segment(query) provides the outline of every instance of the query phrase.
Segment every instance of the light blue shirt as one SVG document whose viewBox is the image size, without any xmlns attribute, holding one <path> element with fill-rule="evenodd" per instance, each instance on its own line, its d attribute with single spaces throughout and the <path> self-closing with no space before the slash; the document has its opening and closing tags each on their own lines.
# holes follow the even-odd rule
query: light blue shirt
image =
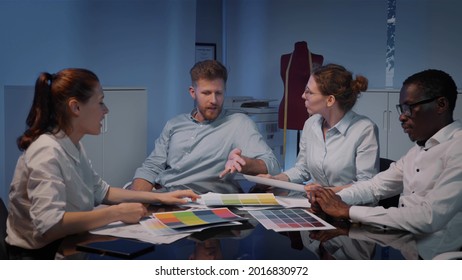
<svg viewBox="0 0 462 280">
<path fill-rule="evenodd" d="M 196 183 L 203 181 L 216 182 L 215 186 L 208 184 L 201 188 L 199 184 L 193 190 L 202 193 L 210 191 L 223 193 L 239 191 L 236 185 L 225 184 L 223 180 L 219 180 L 219 174 L 223 171 L 230 152 L 235 148 L 241 149 L 244 156 L 265 161 L 268 172 L 272 174 L 280 173 L 280 166 L 270 147 L 266 143 L 257 128 L 255 123 L 247 116 L 241 113 L 230 114 L 223 111 L 217 119 L 213 121 L 198 122 L 189 114 L 182 114 L 168 121 L 162 131 L 160 137 L 156 140 L 154 149 L 150 155 L 136 172 L 134 178 L 142 178 L 152 183 L 156 183 L 166 187 L 180 186 L 185 184 Z"/>
<path fill-rule="evenodd" d="M 328 130 L 324 141 L 322 127 L 323 119 L 321 115 L 317 114 L 312 116 L 305 122 L 300 141 L 300 149 L 295 166 L 284 172 L 289 178 L 291 182 L 301 183 L 312 180 L 324 186 L 337 186 L 346 185 L 358 181 L 367 180 L 373 177 L 379 171 L 379 153 L 378 128 L 371 120 L 364 116 L 359 115 L 352 111 L 348 111 L 344 116 L 335 126 Z"/>
</svg>

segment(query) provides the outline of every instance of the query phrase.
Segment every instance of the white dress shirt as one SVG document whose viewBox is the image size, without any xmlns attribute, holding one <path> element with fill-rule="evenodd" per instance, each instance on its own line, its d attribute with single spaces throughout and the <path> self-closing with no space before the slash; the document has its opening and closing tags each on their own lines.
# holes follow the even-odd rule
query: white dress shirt
<svg viewBox="0 0 462 280">
<path fill-rule="evenodd" d="M 82 145 L 76 147 L 68 137 L 60 133 L 59 136 L 44 134 L 34 141 L 18 160 L 9 195 L 9 214 L 7 222 L 7 237 L 6 241 L 10 244 L 27 249 L 39 249 L 52 241 L 43 239 L 43 234 L 60 221 L 65 212 L 90 211 L 104 199 L 109 187 L 91 167 Z"/>
<path fill-rule="evenodd" d="M 359 115 L 352 111 L 348 111 L 344 116 L 336 125 L 327 131 L 325 141 L 322 129 L 323 117 L 318 114 L 311 116 L 305 123 L 300 141 L 300 150 L 294 167 L 284 172 L 289 178 L 291 182 L 300 183 L 306 182 L 310 179 L 324 186 L 333 186 L 346 185 L 358 181 L 371 179 L 379 171 L 379 152 L 378 131 L 377 127 L 371 120 L 364 116 Z"/>
<path fill-rule="evenodd" d="M 453 238 L 462 234 L 462 125 L 461 121 L 456 121 L 443 128 L 427 141 L 423 147 L 416 145 L 409 150 L 407 154 L 398 161 L 392 164 L 389 169 L 376 175 L 373 179 L 363 182 L 359 182 L 350 187 L 345 189 L 338 193 L 347 204 L 363 204 L 376 202 L 380 199 L 402 193 L 399 202 L 399 208 L 394 208 L 351 206 L 349 215 L 352 220 L 363 223 L 400 229 L 423 234 L 433 233 L 440 236 L 439 242 L 446 243 L 452 247 L 461 247 L 462 244 L 451 244 L 455 242 L 462 243 Z"/>
</svg>

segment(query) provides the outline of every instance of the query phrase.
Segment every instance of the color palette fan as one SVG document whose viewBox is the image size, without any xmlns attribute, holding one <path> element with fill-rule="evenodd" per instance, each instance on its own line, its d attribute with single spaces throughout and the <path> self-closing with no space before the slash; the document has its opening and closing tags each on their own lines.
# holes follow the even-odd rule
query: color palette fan
<svg viewBox="0 0 462 280">
<path fill-rule="evenodd" d="M 217 226 L 235 225 L 239 225 L 241 221 L 248 220 L 231 212 L 228 208 L 216 208 L 214 209 L 210 209 L 186 211 L 179 211 L 156 213 L 152 214 L 153 218 L 142 221 L 140 223 L 153 234 L 160 235 L 176 234 L 180 233 L 200 231 L 206 228 Z"/>
<path fill-rule="evenodd" d="M 283 231 L 290 231 L 313 230 L 321 230 L 336 229 L 334 227 L 320 218 L 313 214 L 305 210 L 301 209 L 275 209 L 271 210 L 261 210 L 249 211 L 249 213 L 263 225 L 266 229 L 270 229 L 278 232 Z"/>
</svg>

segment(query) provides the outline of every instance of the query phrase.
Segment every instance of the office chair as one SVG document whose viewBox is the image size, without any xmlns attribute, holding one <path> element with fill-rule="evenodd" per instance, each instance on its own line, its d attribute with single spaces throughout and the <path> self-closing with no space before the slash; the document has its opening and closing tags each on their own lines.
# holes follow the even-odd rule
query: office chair
<svg viewBox="0 0 462 280">
<path fill-rule="evenodd" d="M 383 199 L 379 201 L 378 205 L 383 207 L 386 208 L 393 207 L 397 207 L 399 202 L 399 198 L 400 196 L 399 194 L 388 198 Z M 380 158 L 380 164 L 379 171 L 381 172 L 387 170 L 389 167 L 394 161 L 386 158 Z"/>
<path fill-rule="evenodd" d="M 390 159 L 384 158 L 380 158 L 379 168 L 379 172 L 381 172 L 387 170 L 394 161 Z"/>
<path fill-rule="evenodd" d="M 5 260 L 9 259 L 6 244 L 5 237 L 6 239 L 6 229 L 8 212 L 6 207 L 1 197 L 0 199 L 0 260 Z"/>
</svg>

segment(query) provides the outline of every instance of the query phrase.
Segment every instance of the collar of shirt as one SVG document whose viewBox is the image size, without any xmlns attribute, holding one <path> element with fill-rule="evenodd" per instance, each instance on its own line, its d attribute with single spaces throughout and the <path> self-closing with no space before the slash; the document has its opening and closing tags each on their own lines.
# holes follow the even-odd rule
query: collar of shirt
<svg viewBox="0 0 462 280">
<path fill-rule="evenodd" d="M 346 113 L 345 114 L 341 120 L 331 128 L 327 131 L 335 130 L 334 129 L 336 130 L 344 136 L 345 136 L 347 130 L 351 124 L 353 119 L 356 115 L 357 114 L 352 111 L 351 110 Z M 325 119 L 321 117 L 319 121 L 320 121 L 321 126 L 322 128 L 322 123 L 324 120 Z"/>
<path fill-rule="evenodd" d="M 79 141 L 79 147 L 76 147 L 74 144 L 66 134 L 62 132 L 59 132 L 55 135 L 51 135 L 61 146 L 64 150 L 75 162 L 80 163 L 80 156 L 81 144 Z"/>
<path fill-rule="evenodd" d="M 439 144 L 447 141 L 453 138 L 454 134 L 462 127 L 462 123 L 458 120 L 457 120 L 446 126 L 441 129 L 426 141 L 425 145 L 423 149 L 427 150 Z"/>
<path fill-rule="evenodd" d="M 350 126 L 352 122 L 352 121 L 356 115 L 353 111 L 349 110 L 344 116 L 334 127 L 336 127 L 339 132 L 343 135 L 345 135 L 347 130 Z"/>
</svg>

